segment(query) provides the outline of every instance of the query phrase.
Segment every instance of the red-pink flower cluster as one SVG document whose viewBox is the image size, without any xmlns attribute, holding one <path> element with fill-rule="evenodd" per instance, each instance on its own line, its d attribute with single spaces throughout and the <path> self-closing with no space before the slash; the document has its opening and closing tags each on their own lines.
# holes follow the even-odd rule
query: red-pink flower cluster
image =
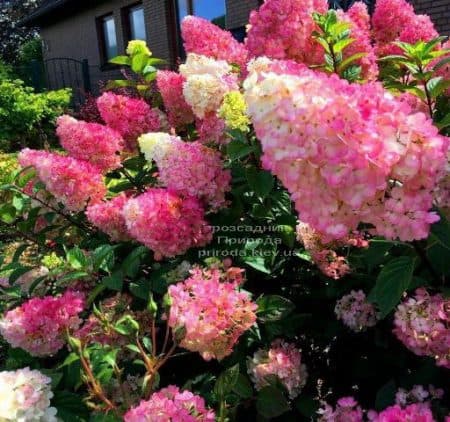
<svg viewBox="0 0 450 422">
<path fill-rule="evenodd" d="M 184 47 L 187 53 L 194 53 L 210 57 L 219 60 L 224 60 L 231 64 L 236 64 L 245 70 L 245 66 L 247 59 L 247 51 L 244 45 L 238 42 L 229 31 L 223 30 L 209 21 L 200 17 L 192 16 L 188 16 L 183 19 L 181 26 L 181 33 L 184 43 Z"/>
<path fill-rule="evenodd" d="M 183 86 L 185 79 L 181 74 L 171 71 L 158 71 L 156 81 L 158 89 L 162 97 L 165 109 L 168 115 L 169 124 L 175 128 L 182 127 L 194 121 L 195 117 L 190 106 L 186 102 L 183 95 Z"/>
<path fill-rule="evenodd" d="M 131 409 L 124 415 L 124 422 L 142 422 L 146 421 L 157 422 L 195 422 L 199 421 L 204 422 L 214 422 L 215 418 L 215 413 L 206 407 L 205 402 L 203 398 L 187 390 L 182 391 L 176 386 L 171 385 L 154 393 L 153 393 L 149 400 L 140 402 L 138 406 Z"/>
<path fill-rule="evenodd" d="M 225 131 L 226 125 L 224 120 L 218 117 L 215 112 L 211 112 L 206 114 L 202 119 L 196 119 L 196 127 L 198 134 L 198 141 L 205 144 L 221 144 L 225 143 L 227 139 L 225 135 Z"/>
<path fill-rule="evenodd" d="M 347 327 L 356 332 L 360 332 L 376 325 L 378 318 L 376 310 L 373 304 L 368 301 L 365 294 L 362 290 L 356 291 L 352 290 L 349 294 L 345 295 L 341 299 L 337 301 L 335 308 L 335 313 L 338 319 L 342 321 Z"/>
<path fill-rule="evenodd" d="M 44 151 L 33 150 L 26 148 L 19 153 L 19 162 L 22 167 L 26 167 L 31 166 L 35 168 L 38 177 L 45 186 L 47 191 L 49 192 L 70 211 L 82 211 L 87 205 L 100 202 L 106 193 L 106 188 L 104 184 L 102 175 L 97 166 L 85 161 L 70 157 Z"/>
<path fill-rule="evenodd" d="M 105 172 L 119 168 L 121 165 L 120 152 L 123 150 L 124 144 L 123 140 L 119 133 L 109 127 L 96 123 L 88 123 L 83 121 L 79 121 L 67 115 L 63 115 L 57 119 L 57 127 L 56 132 L 64 149 L 73 157 L 78 159 L 87 161 L 97 166 L 101 171 Z"/>
<path fill-rule="evenodd" d="M 328 4 L 326 0 L 266 0 L 264 4 L 257 10 L 251 12 L 246 42 L 246 46 L 251 57 L 265 56 L 275 59 L 290 59 L 310 65 L 322 64 L 324 59 L 324 52 L 322 47 L 313 39 L 312 32 L 318 29 L 312 17 L 313 12 L 324 14 L 328 9 Z"/>
<path fill-rule="evenodd" d="M 33 356 L 46 356 L 55 354 L 64 346 L 65 342 L 66 330 L 74 330 L 78 328 L 81 322 L 78 314 L 83 310 L 84 304 L 84 299 L 80 293 L 72 291 L 66 291 L 62 296 L 58 297 L 48 296 L 41 298 L 33 298 L 16 308 L 7 312 L 0 322 L 0 334 L 14 347 L 19 347 L 25 350 Z"/>
<path fill-rule="evenodd" d="M 204 211 L 199 201 L 195 198 L 183 198 L 166 189 L 152 188 L 139 196 L 129 199 L 123 209 L 123 213 L 129 234 L 154 252 L 156 260 L 166 257 L 172 257 L 184 253 L 192 247 L 204 246 L 212 240 L 212 229 L 204 219 Z"/>
<path fill-rule="evenodd" d="M 204 205 L 216 210 L 226 205 L 225 193 L 230 190 L 231 173 L 223 168 L 224 164 L 221 158 L 220 153 L 197 142 L 183 142 L 180 138 L 163 133 L 150 133 L 140 137 L 138 142 L 147 159 L 151 162 L 155 161 L 158 167 L 160 182 L 170 190 L 184 197 L 197 197 Z"/>
<path fill-rule="evenodd" d="M 310 254 L 311 258 L 323 274 L 336 280 L 341 278 L 350 272 L 350 268 L 346 259 L 344 256 L 338 255 L 334 248 L 337 248 L 342 245 L 338 242 L 334 242 L 334 244 L 323 244 L 321 239 L 317 232 L 315 231 L 307 224 L 300 222 L 297 226 L 297 240 L 302 243 L 306 251 Z"/>
<path fill-rule="evenodd" d="M 367 80 L 376 80 L 378 75 L 377 57 L 375 53 L 375 50 L 372 44 L 371 35 L 370 18 L 367 7 L 363 2 L 355 2 L 353 6 L 346 12 L 338 10 L 338 18 L 341 20 L 350 24 L 351 38 L 355 40 L 348 46 L 344 50 L 343 58 L 345 59 L 356 54 L 362 53 L 366 54 L 361 58 L 354 63 L 361 65 L 362 70 L 361 76 Z"/>
<path fill-rule="evenodd" d="M 400 49 L 392 43 L 396 41 L 400 41 L 413 44 L 421 40 L 428 41 L 439 36 L 433 24 L 428 16 L 424 15 L 416 15 L 411 4 L 405 0 L 377 0 L 372 20 L 373 33 L 375 38 L 377 55 L 381 57 L 386 55 L 399 53 Z"/>
<path fill-rule="evenodd" d="M 399 340 L 409 349 L 414 353 L 420 356 L 429 356 L 436 359 L 436 364 L 450 369 L 450 300 L 444 298 L 441 294 L 430 295 L 425 289 L 421 288 L 416 290 L 415 295 L 410 297 L 398 306 L 395 315 L 395 319 L 394 323 L 395 327 L 393 331 Z"/>
<path fill-rule="evenodd" d="M 377 414 L 376 412 L 372 411 L 368 412 L 368 417 L 371 422 L 397 422 L 401 421 L 422 422 L 436 422 L 431 410 L 426 404 L 417 403 L 409 405 L 403 408 L 397 404 L 389 407 Z"/>
<path fill-rule="evenodd" d="M 160 130 L 161 125 L 160 114 L 159 110 L 153 109 L 143 100 L 115 94 L 110 92 L 105 92 L 102 96 L 97 99 L 97 105 L 100 113 L 103 119 L 109 127 L 115 130 L 122 135 L 126 143 L 125 148 L 132 153 L 136 150 L 137 142 L 137 138 L 143 133 Z"/>
<path fill-rule="evenodd" d="M 362 222 L 375 226 L 373 232 L 391 239 L 399 238 L 406 241 L 427 237 L 430 225 L 439 219 L 431 210 L 432 204 L 432 191 L 445 170 L 448 138 L 439 135 L 431 120 L 421 113 L 412 113 L 407 104 L 398 101 L 378 83 L 352 84 L 335 76 L 313 71 L 292 62 L 279 62 L 261 58 L 250 64 L 250 74 L 244 84 L 248 112 L 264 151 L 262 159 L 264 167 L 276 175 L 290 192 L 301 219 L 317 231 L 325 243 L 344 238 Z"/>
<path fill-rule="evenodd" d="M 127 231 L 125 220 L 123 213 L 123 209 L 128 199 L 125 193 L 121 193 L 121 194 L 108 201 L 95 204 L 87 207 L 86 211 L 86 215 L 89 221 L 95 226 L 110 236 L 111 240 L 117 242 L 130 240 L 130 237 Z"/>
<path fill-rule="evenodd" d="M 255 323 L 257 305 L 250 300 L 249 293 L 238 291 L 240 277 L 235 281 L 228 281 L 227 275 L 217 268 L 213 268 L 206 270 L 195 268 L 191 272 L 191 276 L 183 282 L 170 286 L 168 291 L 171 299 L 171 306 L 168 322 L 174 331 L 181 330 L 185 333 L 181 341 L 180 346 L 194 352 L 199 352 L 205 360 L 216 359 L 220 360 L 232 353 L 234 346 L 241 335 Z"/>
<path fill-rule="evenodd" d="M 363 422 L 363 411 L 356 400 L 352 397 L 343 397 L 338 400 L 335 408 L 328 404 L 324 402 L 324 407 L 318 411 L 319 415 L 318 422 Z"/>
<path fill-rule="evenodd" d="M 301 363 L 301 352 L 294 344 L 288 343 L 280 339 L 273 341 L 269 350 L 259 349 L 252 358 L 248 358 L 247 367 L 248 365 L 248 372 L 257 390 L 269 385 L 271 377 L 276 376 L 287 390 L 291 399 L 297 397 L 306 383 L 307 375 L 306 366 Z"/>
</svg>

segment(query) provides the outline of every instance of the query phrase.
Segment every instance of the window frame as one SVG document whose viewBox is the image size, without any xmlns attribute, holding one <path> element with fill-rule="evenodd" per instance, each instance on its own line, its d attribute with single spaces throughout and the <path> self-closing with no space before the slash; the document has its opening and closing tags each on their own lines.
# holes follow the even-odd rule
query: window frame
<svg viewBox="0 0 450 422">
<path fill-rule="evenodd" d="M 106 38 L 105 27 L 105 23 L 108 18 L 112 19 L 114 23 L 114 33 L 115 31 L 117 49 L 119 50 L 119 38 L 117 32 L 117 26 L 115 16 L 113 12 L 111 12 L 97 17 L 96 19 L 97 35 L 99 48 L 100 60 L 100 65 L 102 69 L 109 68 L 113 68 L 116 66 L 108 62 L 111 59 L 107 57 L 107 52 Z"/>
<path fill-rule="evenodd" d="M 127 6 L 121 9 L 121 16 L 123 32 L 124 40 L 126 46 L 132 39 L 132 28 L 130 16 L 131 14 L 130 12 L 136 9 L 142 9 L 144 16 L 145 42 L 148 42 L 148 34 L 145 17 L 145 10 L 144 6 L 142 2 L 138 2 Z"/>
</svg>

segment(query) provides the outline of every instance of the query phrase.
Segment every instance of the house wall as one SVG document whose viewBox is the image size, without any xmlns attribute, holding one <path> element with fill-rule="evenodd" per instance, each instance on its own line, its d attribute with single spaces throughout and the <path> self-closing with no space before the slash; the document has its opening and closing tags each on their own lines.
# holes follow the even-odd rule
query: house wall
<svg viewBox="0 0 450 422">
<path fill-rule="evenodd" d="M 115 70 L 109 70 L 102 66 L 96 23 L 98 18 L 107 14 L 114 13 L 119 54 L 123 54 L 126 47 L 124 42 L 125 36 L 122 24 L 122 9 L 131 5 L 136 4 L 136 0 L 112 0 L 99 2 L 96 6 L 82 9 L 62 19 L 59 11 L 53 20 L 50 15 L 46 23 L 41 29 L 41 35 L 44 42 L 44 55 L 45 59 L 68 57 L 78 60 L 88 59 L 90 67 L 91 82 L 94 89 L 98 87 L 99 82 L 117 77 L 119 73 Z M 173 32 L 173 26 L 175 17 L 170 0 L 143 0 L 144 11 L 147 32 L 148 44 L 155 57 L 163 58 L 171 64 L 176 62 L 176 38 Z M 245 26 L 247 22 L 250 11 L 258 7 L 259 0 L 226 0 L 227 12 L 226 28 L 232 29 Z"/>
<path fill-rule="evenodd" d="M 429 15 L 435 25 L 438 32 L 443 35 L 450 35 L 450 0 L 409 0 L 413 5 L 415 9 L 416 13 L 425 14 Z"/>
</svg>

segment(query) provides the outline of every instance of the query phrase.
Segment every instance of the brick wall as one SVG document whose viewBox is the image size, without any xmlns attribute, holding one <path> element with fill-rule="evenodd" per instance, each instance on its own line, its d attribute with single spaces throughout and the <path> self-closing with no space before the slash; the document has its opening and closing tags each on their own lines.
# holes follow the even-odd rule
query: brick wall
<svg viewBox="0 0 450 422">
<path fill-rule="evenodd" d="M 429 15 L 434 23 L 439 33 L 443 35 L 450 35 L 450 0 L 410 0 L 414 7 L 417 13 Z"/>
<path fill-rule="evenodd" d="M 233 29 L 244 26 L 248 23 L 248 18 L 251 10 L 258 8 L 260 1 L 258 0 L 226 0 L 227 13 L 226 28 Z"/>
</svg>

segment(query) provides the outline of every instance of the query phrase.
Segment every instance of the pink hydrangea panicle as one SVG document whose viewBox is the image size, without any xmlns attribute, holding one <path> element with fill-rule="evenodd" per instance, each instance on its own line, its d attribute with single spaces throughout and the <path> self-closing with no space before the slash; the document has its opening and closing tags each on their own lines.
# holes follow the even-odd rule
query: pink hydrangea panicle
<svg viewBox="0 0 450 422">
<path fill-rule="evenodd" d="M 234 347 L 241 335 L 255 323 L 257 305 L 251 301 L 248 293 L 238 290 L 239 285 L 234 281 L 226 281 L 226 275 L 218 268 L 211 268 L 206 270 L 196 267 L 191 272 L 191 276 L 184 281 L 169 287 L 169 294 L 172 302 L 168 321 L 170 327 L 174 330 L 181 330 L 185 333 L 179 345 L 193 352 L 198 352 L 206 360 L 216 359 L 220 360 L 232 353 Z"/>
<path fill-rule="evenodd" d="M 217 116 L 217 113 L 211 112 L 206 114 L 202 119 L 196 119 L 196 127 L 198 134 L 198 141 L 204 144 L 210 144 L 217 145 L 226 144 L 229 139 L 225 133 L 226 125 L 224 120 Z"/>
<path fill-rule="evenodd" d="M 442 398 L 444 394 L 444 390 L 435 388 L 433 385 L 429 385 L 428 388 L 421 385 L 414 385 L 412 389 L 408 391 L 404 389 L 400 388 L 397 392 L 395 398 L 396 404 L 402 406 L 406 406 L 410 404 L 417 403 L 421 403 L 430 404 L 430 400 L 438 400 Z"/>
<path fill-rule="evenodd" d="M 373 33 L 376 44 L 375 46 L 377 54 L 380 57 L 391 54 L 398 54 L 401 50 L 392 42 L 399 41 L 413 44 L 421 40 L 428 41 L 439 36 L 433 24 L 428 16 L 422 15 L 416 15 L 411 4 L 405 0 L 377 0 L 372 18 Z"/>
<path fill-rule="evenodd" d="M 372 411 L 368 412 L 368 417 L 371 422 L 397 422 L 401 421 L 422 422 L 436 422 L 431 410 L 426 404 L 418 403 L 409 405 L 403 408 L 398 404 L 390 406 L 379 413 Z"/>
<path fill-rule="evenodd" d="M 0 410 L 0 420 L 7 422 L 7 421 L 34 422 L 32 421 L 47 422 L 58 422 L 57 409 L 51 406 L 51 400 L 54 395 L 51 389 L 51 379 L 37 370 L 32 370 L 27 367 L 13 371 L 4 371 L 0 372 L 0 395 L 1 399 Z"/>
<path fill-rule="evenodd" d="M 161 70 L 157 72 L 156 84 L 162 97 L 165 109 L 168 115 L 169 124 L 175 128 L 181 128 L 194 121 L 195 117 L 190 106 L 185 101 L 183 93 L 183 87 L 185 79 L 181 74 L 171 71 Z"/>
<path fill-rule="evenodd" d="M 223 30 L 209 21 L 203 18 L 195 16 L 186 16 L 181 23 L 181 33 L 183 40 L 186 53 L 194 53 L 210 57 L 219 60 L 224 60 L 231 64 L 238 64 L 244 70 L 247 59 L 247 51 L 244 45 L 238 42 L 229 31 Z"/>
<path fill-rule="evenodd" d="M 268 378 L 275 375 L 286 388 L 292 400 L 299 395 L 307 380 L 307 373 L 306 366 L 301 363 L 301 351 L 293 344 L 288 343 L 280 339 L 278 339 L 272 342 L 269 350 L 259 349 L 252 358 L 248 358 L 247 367 L 248 365 L 248 372 L 257 390 L 259 390 L 265 386 L 269 385 Z"/>
<path fill-rule="evenodd" d="M 47 191 L 51 193 L 57 201 L 62 202 L 69 211 L 82 211 L 87 205 L 100 202 L 106 193 L 106 189 L 101 172 L 98 167 L 88 162 L 74 158 L 44 151 L 37 151 L 26 148 L 19 153 L 19 162 L 22 167 L 34 166 L 39 179 L 45 186 Z"/>
<path fill-rule="evenodd" d="M 41 298 L 32 298 L 20 306 L 11 310 L 6 313 L 0 322 L 0 333 L 12 347 L 18 347 L 25 350 L 33 356 L 47 356 L 52 355 L 59 351 L 66 343 L 66 330 L 76 330 L 79 326 L 82 320 L 77 316 L 84 309 L 84 297 L 80 293 L 69 290 L 59 297 L 48 296 Z"/>
<path fill-rule="evenodd" d="M 201 397 L 187 390 L 182 391 L 176 386 L 171 385 L 152 394 L 149 400 L 142 400 L 139 405 L 129 410 L 124 416 L 124 422 L 194 422 L 214 422 L 215 418 L 215 412 L 206 407 L 205 400 Z"/>
<path fill-rule="evenodd" d="M 160 182 L 169 189 L 185 198 L 190 197 L 196 197 L 201 200 L 204 205 L 214 211 L 226 205 L 225 195 L 230 189 L 231 173 L 225 169 L 220 153 L 197 142 L 184 142 L 181 138 L 162 133 L 150 133 L 140 137 L 138 141 L 141 149 L 149 161 L 155 161 L 158 167 Z"/>
<path fill-rule="evenodd" d="M 125 141 L 125 147 L 128 152 L 136 152 L 137 142 L 137 138 L 143 133 L 160 130 L 162 124 L 159 110 L 153 109 L 143 100 L 115 94 L 110 92 L 105 92 L 102 96 L 97 99 L 97 105 L 100 113 L 103 119 L 109 127 L 121 134 Z"/>
<path fill-rule="evenodd" d="M 318 422 L 363 422 L 363 411 L 356 400 L 352 397 L 343 397 L 338 400 L 335 408 L 328 404 L 324 403 L 322 408 L 317 412 L 319 413 Z"/>
<path fill-rule="evenodd" d="M 450 368 L 450 327 L 449 323 L 450 319 L 450 300 L 445 298 L 439 294 L 431 295 L 424 288 L 416 289 L 415 295 L 406 299 L 397 308 L 395 315 L 393 332 L 402 343 L 410 350 L 417 355 L 422 356 L 428 356 L 435 359 L 437 365 Z"/>
<path fill-rule="evenodd" d="M 371 39 L 370 18 L 367 7 L 363 2 L 355 2 L 347 12 L 338 11 L 338 18 L 341 20 L 350 24 L 350 37 L 355 40 L 344 50 L 344 59 L 359 53 L 364 53 L 363 57 L 355 62 L 362 67 L 362 77 L 367 80 L 376 80 L 379 72 L 377 62 L 377 57 Z"/>
<path fill-rule="evenodd" d="M 88 161 L 97 166 L 104 172 L 110 171 L 121 167 L 120 153 L 124 147 L 124 142 L 120 134 L 114 130 L 106 126 L 96 123 L 88 123 L 83 121 L 79 121 L 68 115 L 63 115 L 57 119 L 57 127 L 56 132 L 64 149 L 73 157 L 82 160 Z"/>
<path fill-rule="evenodd" d="M 116 242 L 127 241 L 131 239 L 127 231 L 125 219 L 123 213 L 123 209 L 128 200 L 126 193 L 122 193 L 110 200 L 105 202 L 101 202 L 87 207 L 86 212 L 86 216 L 91 223 L 109 236 L 111 240 Z"/>
<path fill-rule="evenodd" d="M 313 12 L 324 14 L 328 9 L 327 0 L 266 0 L 259 9 L 251 12 L 249 21 L 249 25 L 245 44 L 249 52 L 250 57 L 266 56 L 275 59 L 290 59 L 309 65 L 323 64 L 324 54 L 323 48 L 313 38 L 312 34 L 317 28 L 312 16 Z"/>
<path fill-rule="evenodd" d="M 145 245 L 154 252 L 156 259 L 184 254 L 189 248 L 204 246 L 212 240 L 212 229 L 205 220 L 204 211 L 199 201 L 195 198 L 182 198 L 178 195 L 166 189 L 158 188 L 151 188 L 141 195 L 129 199 L 123 209 L 123 213 L 128 232 L 132 237 Z"/>
<path fill-rule="evenodd" d="M 341 299 L 337 301 L 335 308 L 335 313 L 338 319 L 342 321 L 347 327 L 356 332 L 360 332 L 376 325 L 378 318 L 376 310 L 373 304 L 368 301 L 365 294 L 362 290 L 356 291 L 352 290 L 349 294 L 345 295 Z"/>
<path fill-rule="evenodd" d="M 362 223 L 374 225 L 373 233 L 387 238 L 408 241 L 427 238 L 431 224 L 440 218 L 432 210 L 434 188 L 445 170 L 449 139 L 439 134 L 432 121 L 421 113 L 414 113 L 406 103 L 398 101 L 378 83 L 350 84 L 334 75 L 328 75 L 286 62 L 269 61 L 266 57 L 250 62 L 248 77 L 244 83 L 244 92 L 249 114 L 263 150 L 262 165 L 277 176 L 289 192 L 302 221 L 308 224 L 319 234 L 323 244 L 343 240 Z"/>
</svg>

